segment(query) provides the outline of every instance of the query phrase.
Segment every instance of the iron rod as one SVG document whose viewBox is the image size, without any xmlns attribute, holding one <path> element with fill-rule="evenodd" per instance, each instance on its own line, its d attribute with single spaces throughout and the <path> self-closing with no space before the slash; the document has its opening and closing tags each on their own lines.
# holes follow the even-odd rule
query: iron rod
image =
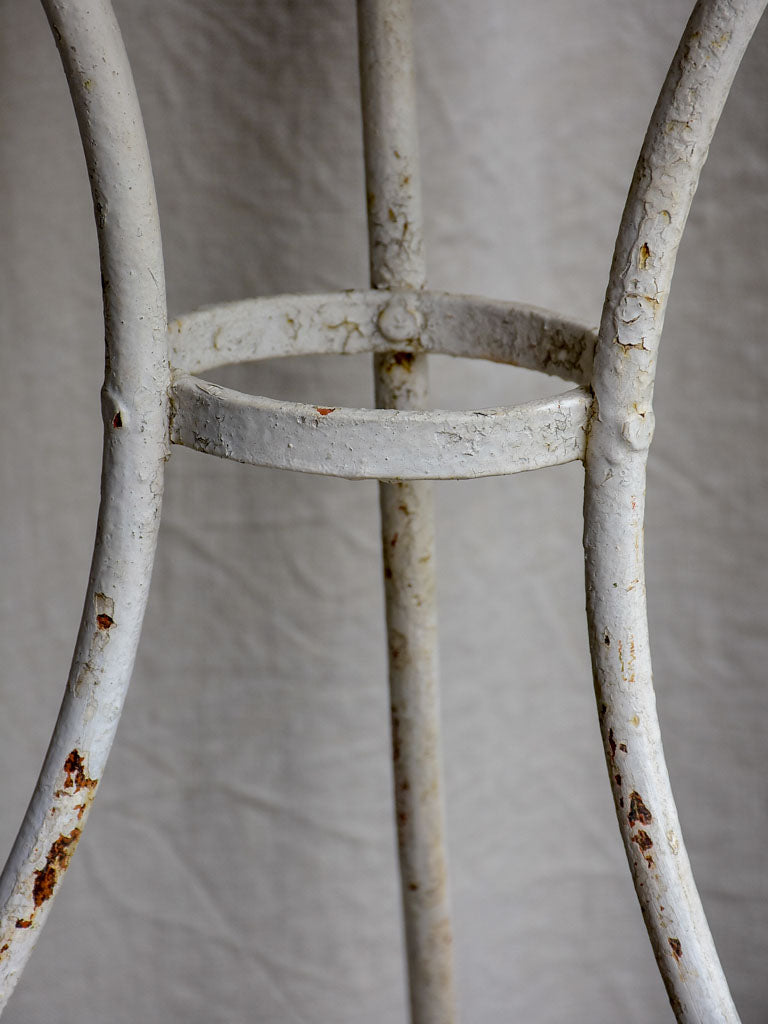
<svg viewBox="0 0 768 1024">
<path fill-rule="evenodd" d="M 453 944 L 444 825 L 435 589 L 434 518 L 431 485 L 425 482 L 380 483 L 380 499 L 387 624 L 395 805 L 412 1024 L 453 1024 L 456 1018 L 453 976 Z M 374 288 L 423 289 L 425 276 L 413 70 L 410 0 L 357 0 L 371 283 Z M 379 354 L 374 359 L 376 404 L 381 408 L 408 410 L 424 408 L 428 400 L 427 357 L 404 348 L 402 352 Z M 407 317 L 394 315 L 379 326 L 391 341 L 408 340 L 417 328 Z"/>
</svg>

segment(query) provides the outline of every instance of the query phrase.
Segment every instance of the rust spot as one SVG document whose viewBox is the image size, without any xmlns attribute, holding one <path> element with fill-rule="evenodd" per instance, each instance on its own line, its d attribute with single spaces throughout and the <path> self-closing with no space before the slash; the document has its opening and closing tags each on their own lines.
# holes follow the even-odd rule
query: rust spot
<svg viewBox="0 0 768 1024">
<path fill-rule="evenodd" d="M 397 217 L 395 213 L 391 207 L 389 207 L 388 210 L 388 216 L 389 220 L 393 223 L 397 221 Z"/>
<path fill-rule="evenodd" d="M 626 743 L 623 742 L 619 744 L 619 749 L 624 753 L 628 753 L 628 748 Z"/>
<path fill-rule="evenodd" d="M 409 515 L 410 511 L 408 507 L 405 503 L 400 503 L 398 506 L 399 511 L 400 511 L 405 515 Z"/>
<path fill-rule="evenodd" d="M 393 546 L 393 549 L 396 545 L 398 540 L 399 534 L 396 532 L 393 536 L 390 542 L 392 548 Z"/>
<path fill-rule="evenodd" d="M 65 871 L 81 835 L 81 829 L 76 826 L 68 836 L 62 834 L 52 845 L 48 854 L 45 866 L 36 872 L 36 878 L 33 889 L 33 897 L 35 910 L 53 895 L 59 875 Z"/>
<path fill-rule="evenodd" d="M 86 803 L 82 803 L 75 806 L 77 813 L 78 820 L 82 820 L 83 815 L 86 809 L 87 805 Z"/>
<path fill-rule="evenodd" d="M 36 878 L 33 889 L 33 896 L 35 908 L 39 907 L 43 903 L 53 895 L 58 875 L 57 867 L 51 863 L 47 863 L 44 868 L 36 871 Z"/>
<path fill-rule="evenodd" d="M 0 949 L 0 956 L 1 956 L 7 951 L 9 947 L 9 943 L 5 943 Z"/>
<path fill-rule="evenodd" d="M 616 751 L 616 744 L 612 727 L 609 731 L 608 739 L 611 752 L 611 758 L 614 759 Z"/>
<path fill-rule="evenodd" d="M 394 763 L 398 762 L 400 758 L 401 747 L 400 740 L 400 729 L 399 716 L 395 708 L 391 707 L 391 731 L 392 753 L 392 758 Z"/>
<path fill-rule="evenodd" d="M 605 646 L 609 647 L 610 645 L 610 637 L 607 631 L 604 635 L 603 640 Z"/>
<path fill-rule="evenodd" d="M 403 368 L 409 372 L 411 372 L 414 358 L 414 354 L 407 352 L 397 352 L 393 354 L 393 359 L 395 364 Z"/>
<path fill-rule="evenodd" d="M 412 883 L 409 883 L 408 887 L 410 891 L 414 892 L 419 890 L 419 884 L 414 882 L 410 882 Z"/>
<path fill-rule="evenodd" d="M 620 788 L 622 784 L 622 776 L 618 773 L 614 774 L 614 779 L 616 786 Z"/>
<path fill-rule="evenodd" d="M 644 852 L 653 847 L 653 842 L 649 835 L 644 830 L 640 829 L 632 838 L 632 842 L 636 843 L 640 848 Z"/>
<path fill-rule="evenodd" d="M 31 927 L 32 921 L 30 920 L 25 920 L 17 919 L 15 926 L 17 928 L 23 929 Z"/>
<path fill-rule="evenodd" d="M 633 790 L 630 796 L 630 809 L 628 815 L 628 820 L 631 827 L 633 827 L 637 824 L 647 825 L 651 823 L 653 819 L 651 813 L 644 803 L 640 794 Z"/>
<path fill-rule="evenodd" d="M 112 421 L 112 424 L 115 429 L 120 429 L 122 426 L 122 420 L 121 413 L 118 411 L 115 415 Z"/>
<path fill-rule="evenodd" d="M 74 749 L 68 756 L 64 765 L 64 770 L 66 777 L 63 789 L 74 789 L 75 793 L 83 789 L 91 791 L 97 786 L 98 780 L 89 778 L 85 771 L 82 757 L 78 750 Z"/>
<path fill-rule="evenodd" d="M 393 575 L 392 570 L 388 565 L 386 568 L 385 566 L 384 573 L 385 579 L 391 579 Z"/>
<path fill-rule="evenodd" d="M 335 411 L 335 407 L 316 407 L 316 411 L 322 416 L 328 415 Z"/>
<path fill-rule="evenodd" d="M 682 958 L 683 954 L 682 947 L 679 939 L 672 937 L 668 938 L 668 942 L 671 948 L 674 958 L 678 961 Z"/>
<path fill-rule="evenodd" d="M 638 264 L 640 270 L 645 270 L 652 253 L 647 243 L 643 243 L 640 249 Z"/>
<path fill-rule="evenodd" d="M 97 615 L 97 622 L 99 630 L 108 630 L 114 623 L 114 619 L 109 615 L 105 613 Z"/>
<path fill-rule="evenodd" d="M 404 826 L 408 821 L 409 816 L 407 812 L 403 811 L 400 811 L 397 816 L 398 823 Z"/>
</svg>

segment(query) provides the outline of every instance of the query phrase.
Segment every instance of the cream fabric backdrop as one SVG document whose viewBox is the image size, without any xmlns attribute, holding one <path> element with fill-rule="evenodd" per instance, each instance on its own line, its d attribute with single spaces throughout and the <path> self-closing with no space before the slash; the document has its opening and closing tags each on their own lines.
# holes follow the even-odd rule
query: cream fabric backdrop
<svg viewBox="0 0 768 1024">
<path fill-rule="evenodd" d="M 388 760 L 388 731 L 376 486 L 250 469 L 176 449 L 168 469 L 165 512 L 146 627 L 123 721 L 93 816 L 36 954 L 7 1011 L 8 1024 L 162 1021 L 275 1024 L 402 1021 L 405 1011 Z M 526 476 L 437 486 L 447 804 L 462 1019 L 479 1024 L 666 1021 L 672 1017 L 654 967 L 615 824 L 594 711 L 585 628 L 581 548 L 581 467 L 573 465 Z M 713 146 L 682 250 L 662 349 L 650 467 L 647 536 L 650 612 L 657 688 L 668 759 L 695 873 L 744 1022 L 768 1021 L 768 916 L 765 662 L 768 463 L 764 435 L 768 228 L 768 23 L 748 53 Z M 688 0 L 415 1 L 423 172 L 431 287 L 530 301 L 597 323 L 621 208 L 648 116 L 688 13 Z M 43 16 L 35 0 L 8 0 L 0 6 L 1 318 L 0 374 L 2 622 L 0 841 L 9 848 L 31 790 L 63 688 L 87 576 L 98 496 L 102 351 L 98 268 L 87 181 L 62 72 Z M 161 208 L 171 313 L 244 296 L 365 286 L 367 269 L 353 0 L 120 0 L 116 3 L 144 109 Z M 370 404 L 370 361 L 315 358 L 227 370 L 216 378 L 246 390 L 326 404 Z M 523 371 L 433 359 L 435 405 L 482 408 L 556 391 L 562 383 Z"/>
</svg>

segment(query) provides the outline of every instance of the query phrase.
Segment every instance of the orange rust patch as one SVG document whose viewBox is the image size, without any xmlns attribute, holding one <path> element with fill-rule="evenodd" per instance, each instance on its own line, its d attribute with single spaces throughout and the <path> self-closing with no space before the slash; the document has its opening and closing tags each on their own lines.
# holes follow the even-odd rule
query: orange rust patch
<svg viewBox="0 0 768 1024">
<path fill-rule="evenodd" d="M 105 613 L 97 615 L 97 622 L 99 630 L 108 630 L 114 623 L 113 618 L 109 615 Z"/>
<path fill-rule="evenodd" d="M 122 427 L 122 418 L 119 410 L 115 415 L 113 419 L 112 424 L 114 428 L 119 429 Z"/>
<path fill-rule="evenodd" d="M 9 947 L 9 943 L 5 943 L 0 949 L 0 957 L 7 951 Z"/>
<path fill-rule="evenodd" d="M 678 938 L 668 937 L 668 942 L 671 948 L 674 958 L 678 961 L 682 958 L 683 954 L 681 943 Z"/>
<path fill-rule="evenodd" d="M 86 773 L 84 767 L 83 758 L 76 748 L 68 756 L 64 765 L 64 770 L 66 777 L 64 784 L 64 789 L 73 789 L 75 793 L 83 789 L 90 791 L 94 790 L 98 784 L 98 780 L 89 778 Z"/>
<path fill-rule="evenodd" d="M 641 797 L 634 789 L 630 795 L 630 809 L 628 815 L 628 820 L 631 827 L 633 827 L 637 824 L 647 825 L 651 823 L 653 819 L 651 813 L 644 803 Z"/>
<path fill-rule="evenodd" d="M 35 910 L 53 896 L 55 888 L 59 875 L 67 869 L 70 860 L 81 834 L 81 829 L 76 826 L 68 836 L 62 835 L 52 844 L 47 857 L 45 866 L 36 872 L 36 878 L 33 889 L 33 897 Z"/>
<path fill-rule="evenodd" d="M 643 243 L 640 249 L 639 259 L 638 263 L 639 269 L 643 270 L 647 268 L 647 264 L 652 254 L 650 249 L 647 243 Z"/>
<path fill-rule="evenodd" d="M 317 412 L 322 416 L 328 415 L 335 411 L 335 407 L 316 407 Z"/>
<path fill-rule="evenodd" d="M 640 829 L 632 838 L 632 842 L 636 843 L 640 848 L 644 852 L 653 847 L 653 842 L 651 838 L 644 830 Z"/>
<path fill-rule="evenodd" d="M 21 929 L 25 929 L 31 927 L 32 921 L 30 920 L 22 920 L 20 919 L 16 921 L 15 927 Z"/>
</svg>

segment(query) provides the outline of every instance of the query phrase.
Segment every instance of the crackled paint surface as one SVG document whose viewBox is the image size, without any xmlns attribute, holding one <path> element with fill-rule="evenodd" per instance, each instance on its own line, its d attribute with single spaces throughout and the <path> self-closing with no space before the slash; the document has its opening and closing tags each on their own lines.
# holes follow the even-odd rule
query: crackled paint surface
<svg viewBox="0 0 768 1024">
<path fill-rule="evenodd" d="M 599 714 L 618 818 L 640 905 L 672 1006 L 679 1022 L 738 1021 L 694 882 L 682 837 L 663 756 L 653 687 L 645 599 L 643 536 L 646 459 L 653 432 L 652 394 L 658 348 L 677 250 L 701 169 L 734 74 L 766 2 L 714 0 L 696 5 L 665 81 L 642 148 L 619 231 L 594 361 L 593 388 L 595 397 L 586 457 L 585 523 L 584 536 L 589 630 Z"/>
<path fill-rule="evenodd" d="M 176 377 L 171 392 L 171 437 L 174 442 L 208 453 L 250 464 L 356 479 L 397 480 L 468 479 L 526 471 L 583 459 L 591 393 L 577 388 L 563 395 L 506 408 L 465 412 L 331 408 L 279 401 L 244 394 L 189 376 Z"/>
<path fill-rule="evenodd" d="M 401 364 L 411 356 L 433 353 L 484 360 L 532 369 L 582 385 L 590 383 L 596 330 L 550 311 L 518 303 L 418 289 L 380 289 L 323 295 L 287 295 L 245 300 L 204 308 L 171 320 L 168 327 L 171 364 L 175 371 L 196 374 L 228 364 L 295 355 L 322 354 L 400 353 Z"/>
</svg>

